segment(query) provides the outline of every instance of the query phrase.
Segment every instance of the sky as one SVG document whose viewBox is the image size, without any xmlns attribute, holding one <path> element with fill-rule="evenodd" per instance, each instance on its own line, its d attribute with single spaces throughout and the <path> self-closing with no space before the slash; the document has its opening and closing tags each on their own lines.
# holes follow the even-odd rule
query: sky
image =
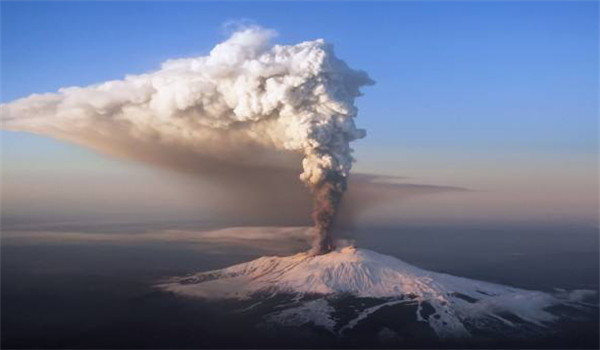
<svg viewBox="0 0 600 350">
<path fill-rule="evenodd" d="M 292 44 L 321 37 L 335 45 L 336 55 L 353 67 L 368 72 L 377 84 L 363 89 L 364 95 L 358 99 L 358 126 L 367 129 L 368 137 L 355 143 L 357 172 L 403 176 L 406 183 L 462 187 L 477 191 L 470 198 L 425 198 L 401 204 L 406 213 L 421 218 L 440 217 L 462 219 L 483 211 L 482 217 L 517 217 L 571 218 L 597 226 L 598 78 L 598 4 L 594 2 L 519 2 L 288 2 L 2 2 L 1 102 L 5 103 L 35 93 L 53 92 L 65 86 L 82 86 L 158 69 L 165 59 L 205 55 L 240 23 L 258 25 L 278 31 L 277 43 Z M 2 131 L 3 215 L 21 216 L 34 212 L 51 217 L 59 212 L 84 212 L 90 216 L 118 212 L 122 214 L 162 212 L 165 205 L 175 208 L 200 208 L 210 211 L 210 205 L 185 195 L 194 184 L 174 174 L 101 155 L 80 147 L 39 135 Z"/>
</svg>

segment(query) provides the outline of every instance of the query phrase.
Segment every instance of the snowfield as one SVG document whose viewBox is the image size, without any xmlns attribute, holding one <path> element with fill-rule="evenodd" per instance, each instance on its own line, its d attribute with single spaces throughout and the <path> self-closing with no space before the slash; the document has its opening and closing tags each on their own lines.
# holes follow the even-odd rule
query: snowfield
<svg viewBox="0 0 600 350">
<path fill-rule="evenodd" d="M 213 299 L 250 299 L 260 295 L 294 295 L 298 303 L 287 305 L 266 316 L 267 320 L 286 325 L 298 325 L 311 324 L 340 333 L 351 329 L 381 308 L 399 304 L 417 304 L 416 321 L 427 322 L 440 338 L 468 337 L 473 326 L 500 322 L 504 327 L 517 328 L 527 324 L 542 328 L 558 319 L 560 315 L 550 312 L 548 308 L 559 305 L 575 308 L 594 307 L 582 300 L 597 292 L 588 290 L 558 291 L 552 294 L 516 288 L 429 271 L 408 264 L 394 257 L 380 254 L 369 250 L 346 247 L 323 255 L 314 256 L 302 253 L 287 257 L 265 257 L 219 270 L 200 273 L 190 276 L 174 278 L 160 285 L 161 289 L 185 296 Z M 362 298 L 377 298 L 382 300 L 378 305 L 361 310 L 356 317 L 340 326 L 333 316 L 334 310 L 328 301 L 333 297 L 347 295 Z M 424 307 L 433 308 L 433 312 L 422 313 Z"/>
</svg>

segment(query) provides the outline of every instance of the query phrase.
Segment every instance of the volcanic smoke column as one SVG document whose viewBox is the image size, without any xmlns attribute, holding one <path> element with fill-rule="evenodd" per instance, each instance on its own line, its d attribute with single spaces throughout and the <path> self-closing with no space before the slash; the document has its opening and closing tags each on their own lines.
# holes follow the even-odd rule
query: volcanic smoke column
<svg viewBox="0 0 600 350">
<path fill-rule="evenodd" d="M 156 71 L 83 87 L 66 87 L 55 93 L 35 94 L 0 106 L 2 127 L 9 130 L 33 132 L 71 141 L 106 153 L 159 165 L 175 158 L 183 163 L 204 160 L 206 164 L 197 164 L 196 171 L 209 173 L 214 160 L 241 167 L 235 172 L 242 182 L 245 169 L 261 167 L 272 169 L 264 165 L 272 157 L 262 156 L 268 152 L 286 151 L 303 154 L 301 179 L 314 195 L 315 240 L 312 252 L 316 254 L 326 253 L 331 247 L 331 230 L 353 161 L 350 142 L 365 136 L 365 131 L 356 128 L 354 122 L 357 112 L 354 101 L 360 94 L 360 87 L 374 83 L 365 72 L 353 70 L 335 56 L 332 46 L 321 39 L 290 45 L 272 45 L 270 39 L 277 33 L 258 27 L 250 27 L 238 31 L 225 41 L 215 46 L 207 56 L 168 60 Z"/>
<path fill-rule="evenodd" d="M 356 128 L 354 122 L 358 110 L 354 105 L 354 99 L 360 95 L 359 86 L 373 83 L 364 72 L 350 70 L 344 62 L 336 58 L 330 45 L 325 44 L 321 39 L 315 42 L 323 49 L 319 62 L 319 77 L 315 80 L 320 84 L 312 87 L 314 93 L 320 94 L 320 103 L 310 104 L 314 109 L 307 119 L 310 120 L 306 145 L 304 149 L 303 171 L 299 178 L 308 186 L 312 193 L 314 202 L 312 215 L 314 236 L 310 253 L 315 255 L 329 253 L 333 248 L 332 230 L 340 202 L 347 187 L 347 179 L 354 161 L 350 142 L 366 136 L 365 130 Z"/>
<path fill-rule="evenodd" d="M 315 224 L 314 229 L 314 238 L 312 245 L 311 253 L 316 255 L 328 253 L 334 248 L 332 236 L 332 230 L 337 210 L 343 194 L 346 189 L 346 177 L 331 171 L 325 179 L 312 187 L 314 199 L 314 205 L 312 217 Z"/>
</svg>

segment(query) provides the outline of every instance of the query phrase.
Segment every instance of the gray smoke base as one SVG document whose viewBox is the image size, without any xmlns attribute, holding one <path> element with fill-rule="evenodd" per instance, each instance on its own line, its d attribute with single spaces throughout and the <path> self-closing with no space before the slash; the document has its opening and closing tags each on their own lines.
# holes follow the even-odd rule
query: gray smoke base
<svg viewBox="0 0 600 350">
<path fill-rule="evenodd" d="M 240 170 L 235 175 L 245 182 L 244 176 L 261 176 L 254 169 L 269 171 L 288 166 L 282 159 L 292 159 L 281 154 L 301 154 L 303 170 L 299 178 L 313 193 L 316 242 L 313 251 L 324 254 L 331 245 L 330 231 L 354 160 L 349 143 L 366 135 L 365 130 L 355 128 L 354 120 L 358 112 L 353 102 L 360 94 L 360 87 L 374 83 L 366 73 L 352 69 L 334 55 L 333 46 L 320 39 L 293 45 L 271 45 L 270 40 L 276 33 L 256 26 L 238 31 L 225 41 L 215 46 L 208 56 L 168 60 L 156 71 L 83 87 L 62 88 L 57 93 L 35 94 L 1 106 L 2 127 L 9 130 L 39 133 L 70 141 L 106 153 L 157 165 L 172 164 L 174 159 L 183 164 L 203 158 L 204 163 L 194 167 L 200 175 L 216 173 L 210 164 L 231 164 Z"/>
<path fill-rule="evenodd" d="M 325 254 L 335 249 L 333 241 L 332 231 L 340 202 L 347 187 L 347 178 L 333 171 L 326 176 L 325 180 L 313 186 L 312 188 L 314 199 L 314 203 L 312 216 L 314 224 L 314 238 L 310 252 L 313 255 Z"/>
</svg>

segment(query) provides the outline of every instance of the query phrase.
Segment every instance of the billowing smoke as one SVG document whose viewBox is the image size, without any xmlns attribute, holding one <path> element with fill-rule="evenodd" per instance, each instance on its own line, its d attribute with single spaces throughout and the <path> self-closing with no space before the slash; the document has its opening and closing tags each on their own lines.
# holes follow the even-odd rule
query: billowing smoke
<svg viewBox="0 0 600 350">
<path fill-rule="evenodd" d="M 35 132 L 69 140 L 106 153 L 121 155 L 144 161 L 169 163 L 183 154 L 195 154 L 206 163 L 194 169 L 210 173 L 217 164 L 228 164 L 238 168 L 240 180 L 244 181 L 245 169 L 261 168 L 272 169 L 281 165 L 282 154 L 295 153 L 303 157 L 300 178 L 314 195 L 315 242 L 313 253 L 323 253 L 331 249 L 331 230 L 353 161 L 350 142 L 365 136 L 365 131 L 356 128 L 354 121 L 357 111 L 353 100 L 360 95 L 360 87 L 373 83 L 366 73 L 351 69 L 334 55 L 332 46 L 321 39 L 293 45 L 271 45 L 270 40 L 276 33 L 256 26 L 237 31 L 227 40 L 214 47 L 208 56 L 169 60 L 163 63 L 160 70 L 84 87 L 61 88 L 57 93 L 35 94 L 1 106 L 4 129 Z M 157 156 L 157 149 L 168 149 L 167 155 Z"/>
<path fill-rule="evenodd" d="M 329 252 L 333 248 L 332 231 L 335 218 L 341 198 L 346 189 L 347 183 L 346 176 L 334 171 L 329 171 L 324 179 L 312 185 L 312 189 L 314 196 L 314 204 L 312 217 L 315 225 L 314 228 L 315 234 L 312 246 L 311 253 L 316 254 L 321 254 Z"/>
</svg>

